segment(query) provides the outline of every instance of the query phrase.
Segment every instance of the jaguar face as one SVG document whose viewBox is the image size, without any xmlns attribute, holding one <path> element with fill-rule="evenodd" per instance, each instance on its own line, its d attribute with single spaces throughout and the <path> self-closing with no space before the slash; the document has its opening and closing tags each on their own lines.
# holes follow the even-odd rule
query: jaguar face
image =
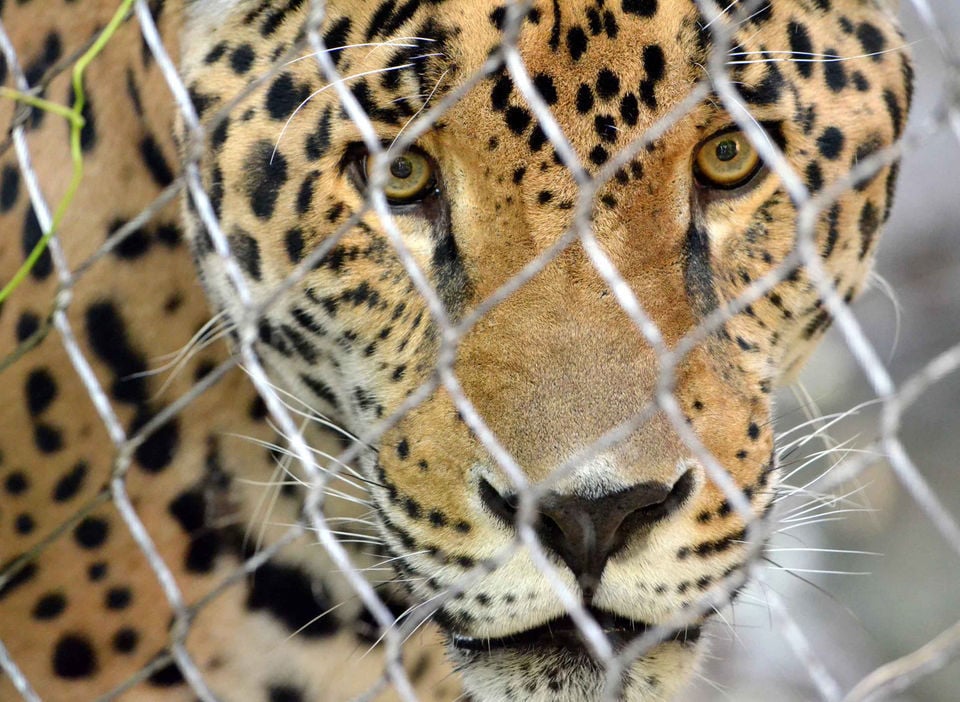
<svg viewBox="0 0 960 702">
<path fill-rule="evenodd" d="M 696 662 L 704 597 L 731 591 L 756 548 L 745 530 L 768 513 L 776 482 L 770 394 L 805 358 L 830 320 L 819 291 L 804 267 L 793 267 L 759 299 L 690 342 L 699 324 L 788 259 L 797 242 L 797 204 L 761 154 L 778 149 L 813 194 L 898 137 L 909 100 L 909 70 L 892 20 L 871 3 L 782 2 L 728 25 L 735 36 L 725 61 L 739 99 L 759 128 L 748 134 L 732 116 L 706 72 L 715 40 L 694 2 L 534 3 L 519 26 L 514 54 L 499 51 L 509 26 L 505 9 L 494 2 L 409 3 L 409 13 L 384 12 L 381 21 L 355 22 L 357 2 L 329 2 L 320 33 L 343 83 L 332 85 L 307 49 L 214 126 L 201 167 L 215 213 L 255 300 L 262 300 L 299 265 L 308 270 L 261 315 L 256 349 L 279 384 L 374 447 L 359 460 L 370 487 L 380 537 L 415 607 L 440 625 L 470 694 L 476 699 L 597 700 L 608 672 L 570 611 L 572 601 L 614 653 L 657 627 L 656 645 L 636 653 L 617 682 L 624 700 L 668 700 L 687 679 Z M 890 198 L 894 169 L 883 168 L 823 208 L 815 235 L 823 266 L 839 294 L 850 301 L 863 284 Z M 187 37 L 184 64 L 190 90 L 207 117 L 270 65 L 265 53 L 250 62 L 206 61 Z M 245 314 L 192 202 L 186 213 L 198 265 L 214 307 L 236 320 Z M 235 46 L 246 29 L 240 18 L 201 18 L 195 27 Z M 271 30 L 278 56 L 295 44 L 305 10 Z M 394 146 L 422 115 L 446 99 L 449 107 L 407 145 Z M 537 260 L 537 270 L 507 294 L 499 293 Z M 688 99 L 703 84 L 702 100 Z"/>
</svg>

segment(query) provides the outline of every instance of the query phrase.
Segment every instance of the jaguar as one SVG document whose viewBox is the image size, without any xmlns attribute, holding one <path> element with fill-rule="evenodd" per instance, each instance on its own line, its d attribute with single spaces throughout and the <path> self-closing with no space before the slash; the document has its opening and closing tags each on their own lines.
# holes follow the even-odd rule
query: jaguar
<svg viewBox="0 0 960 702">
<path fill-rule="evenodd" d="M 84 699 L 269 701 L 380 699 L 670 700 L 680 696 L 701 663 L 713 614 L 741 588 L 768 535 L 779 475 L 772 421 L 775 390 L 793 379 L 838 309 L 863 289 L 897 181 L 889 149 L 902 135 L 911 96 L 911 64 L 891 3 L 874 0 L 539 0 L 506 4 L 493 0 L 163 0 L 122 4 L 114 0 L 0 1 L 0 116 L 7 129 L 0 156 L 0 281 L 7 286 L 0 314 L 3 401 L 0 415 L 0 698 Z"/>
</svg>

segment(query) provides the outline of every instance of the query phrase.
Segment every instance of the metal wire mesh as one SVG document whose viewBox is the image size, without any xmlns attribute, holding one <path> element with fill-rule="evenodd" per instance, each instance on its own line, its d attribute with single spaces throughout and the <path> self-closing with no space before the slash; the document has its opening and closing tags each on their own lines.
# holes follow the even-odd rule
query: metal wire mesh
<svg viewBox="0 0 960 702">
<path fill-rule="evenodd" d="M 295 56 L 309 50 L 373 159 L 366 205 L 299 263 L 276 290 L 253 293 L 221 225 L 200 170 L 202 147 L 211 132 L 236 109 L 233 102 L 212 119 L 201 120 L 145 0 L 127 4 L 146 47 L 164 75 L 183 124 L 181 172 L 151 206 L 117 229 L 92 257 L 72 266 L 56 233 L 49 239 L 49 251 L 60 286 L 47 323 L 15 352 L 24 358 L 46 333 L 56 333 L 114 446 L 113 473 L 101 492 L 29 554 L 8 565 L 0 575 L 1 586 L 96 506 L 111 503 L 148 563 L 173 614 L 166 652 L 102 699 L 115 698 L 172 661 L 197 697 L 207 702 L 218 699 L 185 644 L 197 614 L 303 534 L 312 533 L 380 627 L 385 665 L 380 682 L 372 681 L 367 699 L 391 685 L 403 700 L 418 699 L 402 659 L 403 643 L 441 606 L 513 556 L 516 549 L 526 549 L 581 632 L 588 649 L 606 667 L 603 699 L 616 699 L 623 672 L 663 636 L 724 605 L 748 579 L 767 579 L 761 565 L 771 525 L 754 519 L 750 503 L 728 473 L 691 430 L 674 394 L 677 365 L 690 350 L 773 288 L 800 264 L 807 271 L 851 356 L 869 384 L 879 409 L 876 439 L 832 468 L 818 486 L 824 492 L 839 490 L 883 458 L 945 544 L 960 556 L 960 526 L 924 477 L 899 435 L 905 412 L 960 367 L 960 343 L 933 357 L 911 376 L 898 383 L 824 269 L 814 238 L 818 219 L 843 193 L 934 135 L 947 131 L 960 141 L 960 53 L 925 0 L 911 0 L 912 10 L 923 23 L 924 40 L 935 44 L 943 63 L 942 102 L 928 115 L 923 115 L 896 145 L 863 159 L 848 175 L 813 195 L 741 102 L 728 72 L 727 53 L 734 37 L 725 13 L 743 18 L 763 9 L 767 2 L 744 2 L 722 11 L 709 0 L 697 1 L 712 29 L 715 46 L 707 70 L 710 80 L 691 87 L 690 95 L 593 175 L 584 167 L 525 66 L 515 41 L 529 4 L 516 1 L 506 9 L 504 43 L 477 74 L 421 112 L 391 145 L 391 155 L 415 144 L 460 98 L 502 64 L 580 190 L 571 228 L 509 282 L 460 319 L 453 319 L 399 229 L 383 189 L 389 158 L 374 125 L 334 63 L 319 31 L 325 16 L 324 3 L 313 1 L 301 44 L 279 58 L 271 70 L 250 84 L 253 91 Z M 374 213 L 440 333 L 439 360 L 430 381 L 411 394 L 396 413 L 384 419 L 364 442 L 373 443 L 438 388 L 447 390 L 464 421 L 512 483 L 519 496 L 516 540 L 510 547 L 473 569 L 432 603 L 399 622 L 352 559 L 324 511 L 331 481 L 364 451 L 365 443 L 353 442 L 330 466 L 320 465 L 298 421 L 271 380 L 256 349 L 259 318 L 281 295 L 301 280 L 367 212 Z M 672 349 L 597 239 L 590 224 L 593 203 L 615 172 L 669 129 L 712 90 L 798 205 L 798 234 L 793 250 L 770 274 L 750 284 L 739 298 L 713 312 Z M 576 467 L 636 430 L 658 410 L 668 417 L 675 431 L 746 524 L 752 565 L 732 573 L 669 625 L 655 627 L 617 651 L 579 598 L 563 582 L 534 529 L 539 501 Z M 655 353 L 660 372 L 652 404 L 562 466 L 547 480 L 535 485 L 496 437 L 462 387 L 454 369 L 458 345 L 492 308 L 511 295 L 577 241 L 614 297 Z M 127 481 L 134 454 L 164 424 L 216 384 L 240 363 L 308 484 L 301 520 L 252 556 L 200 600 L 189 601 L 157 545 L 158 534 L 151 533 L 130 497 Z M 181 194 L 193 202 L 243 314 L 236 324 L 236 353 L 134 431 L 126 429 L 82 348 L 68 315 L 75 286 L 106 256 Z M 776 592 L 766 592 L 770 615 L 807 675 L 818 700 L 854 702 L 887 698 L 948 665 L 960 651 L 960 623 L 953 625 L 917 649 L 878 668 L 851 687 L 841 683 L 831 663 L 804 633 L 807 625 Z M 9 140 L 42 232 L 56 231 L 55 216 L 33 165 L 22 111 L 12 125 Z M 18 92 L 37 95 L 36 85 L 29 84 L 5 27 L 0 26 L 0 46 Z M 1 641 L 0 666 L 26 701 L 41 699 Z M 63 61 L 56 71 L 72 68 Z"/>
</svg>

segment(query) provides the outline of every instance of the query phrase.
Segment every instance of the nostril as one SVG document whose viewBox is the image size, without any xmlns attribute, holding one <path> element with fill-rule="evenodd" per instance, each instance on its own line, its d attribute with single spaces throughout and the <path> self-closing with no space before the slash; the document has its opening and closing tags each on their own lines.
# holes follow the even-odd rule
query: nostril
<svg viewBox="0 0 960 702">
<path fill-rule="evenodd" d="M 498 491 L 485 479 L 481 479 L 479 485 L 479 489 L 481 500 L 488 509 L 507 526 L 511 526 L 515 525 L 518 502 L 516 495 L 503 495 Z"/>
<path fill-rule="evenodd" d="M 630 501 L 623 505 L 623 517 L 616 529 L 616 537 L 613 542 L 615 551 L 624 545 L 634 533 L 660 522 L 679 510 L 694 491 L 696 480 L 694 471 L 688 469 L 671 488 L 663 485 L 663 491 L 655 497 L 649 495 L 645 498 L 640 495 L 633 495 L 632 510 Z"/>
<path fill-rule="evenodd" d="M 679 509 L 689 498 L 695 487 L 695 476 L 693 470 L 687 470 L 674 484 L 666 494 L 660 499 L 639 507 L 634 512 L 643 518 L 645 523 L 652 523 L 663 519 Z"/>
<path fill-rule="evenodd" d="M 540 511 L 537 515 L 537 520 L 534 526 L 540 542 L 554 550 L 553 545 L 568 542 L 575 542 L 583 539 L 578 538 L 580 532 L 568 533 L 571 529 L 564 530 L 562 523 L 549 514 Z"/>
</svg>

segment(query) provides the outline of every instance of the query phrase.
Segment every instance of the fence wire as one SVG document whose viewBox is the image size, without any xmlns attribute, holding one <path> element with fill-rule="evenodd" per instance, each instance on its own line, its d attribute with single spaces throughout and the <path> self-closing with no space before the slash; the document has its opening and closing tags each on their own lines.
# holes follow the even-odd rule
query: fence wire
<svg viewBox="0 0 960 702">
<path fill-rule="evenodd" d="M 941 104 L 916 120 L 899 143 L 864 158 L 845 176 L 813 194 L 741 101 L 727 66 L 737 23 L 769 7 L 763 0 L 734 3 L 722 10 L 710 0 L 696 0 L 715 41 L 705 80 L 643 134 L 591 174 L 534 83 L 518 47 L 519 31 L 532 3 L 514 1 L 505 8 L 502 45 L 476 74 L 423 108 L 387 149 L 345 76 L 341 75 L 320 30 L 326 17 L 324 3 L 312 0 L 302 39 L 249 84 L 248 95 L 308 51 L 371 156 L 370 185 L 363 206 L 305 257 L 275 289 L 252 291 L 203 180 L 200 162 L 209 136 L 239 109 L 243 94 L 202 120 L 145 0 L 118 3 L 117 23 L 137 23 L 145 46 L 165 78 L 183 126 L 180 171 L 150 205 L 115 230 L 90 258 L 70 262 L 57 226 L 59 204 L 48 201 L 31 154 L 27 106 L 44 109 L 43 90 L 60 72 L 75 70 L 78 60 L 96 60 L 92 51 L 61 61 L 31 85 L 10 36 L 11 28 L 0 24 L 0 46 L 15 90 L 26 105 L 16 112 L 5 148 L 12 149 L 41 231 L 52 233 L 47 244 L 59 285 L 49 316 L 0 366 L 0 372 L 31 353 L 48 335 L 56 334 L 113 445 L 113 469 L 104 487 L 32 549 L 0 570 L 0 592 L 95 508 L 112 504 L 149 567 L 172 613 L 166 650 L 134 675 L 97 699 L 116 699 L 173 662 L 196 697 L 207 702 L 218 699 L 186 642 L 199 615 L 298 539 L 314 538 L 373 618 L 385 656 L 382 674 L 359 699 L 372 699 L 389 686 L 404 700 L 419 699 L 402 655 L 405 642 L 442 607 L 522 551 L 530 555 L 605 672 L 602 700 L 616 700 L 630 665 L 671 633 L 723 608 L 748 580 L 766 584 L 765 545 L 776 521 L 757 520 L 747 496 L 689 425 L 675 394 L 677 366 L 696 347 L 802 266 L 813 283 L 841 338 L 874 393 L 871 402 L 879 407 L 875 439 L 836 463 L 817 485 L 825 495 L 841 491 L 883 459 L 947 546 L 960 556 L 960 526 L 918 467 L 900 436 L 904 413 L 960 368 L 960 342 L 932 358 L 916 373 L 898 384 L 824 267 L 816 240 L 817 221 L 845 193 L 937 134 L 949 131 L 960 144 L 960 53 L 927 0 L 909 0 L 928 41 L 937 47 L 943 66 Z M 797 205 L 798 232 L 793 250 L 765 276 L 748 284 L 742 294 L 713 312 L 672 347 L 594 234 L 591 214 L 605 184 L 709 95 L 719 100 Z M 629 436 L 659 412 L 665 416 L 690 453 L 745 523 L 750 564 L 720 580 L 689 608 L 617 650 L 540 541 L 536 527 L 540 502 L 577 468 Z M 490 428 L 454 371 L 459 344 L 493 308 L 514 294 L 573 244 L 581 247 L 623 311 L 655 354 L 659 373 L 652 402 L 535 484 Z M 384 190 L 391 157 L 415 144 L 465 95 L 502 66 L 579 188 L 569 229 L 492 295 L 457 319 L 452 316 L 398 226 Z M 297 412 L 269 375 L 258 352 L 259 319 L 322 260 L 368 214 L 374 213 L 439 333 L 436 372 L 375 428 L 328 461 L 311 446 Z M 439 389 L 446 390 L 461 417 L 510 482 L 518 497 L 516 539 L 506 548 L 471 568 L 437 596 L 398 620 L 344 544 L 327 510 L 332 487 L 375 442 Z M 152 533 L 128 490 L 129 472 L 138 448 L 239 365 L 254 386 L 306 487 L 302 515 L 199 599 L 189 599 L 158 545 L 167 535 Z M 68 316 L 77 284 L 178 197 L 191 199 L 238 305 L 233 356 L 209 371 L 187 391 L 134 430 L 125 429 Z M 764 590 L 771 618 L 807 676 L 817 698 L 829 702 L 862 702 L 885 699 L 950 664 L 960 652 L 960 622 L 912 651 L 874 670 L 851 686 L 840 680 L 832 663 L 805 633 L 808 625 L 776 591 Z M 0 667 L 25 701 L 41 700 L 8 641 L 0 641 Z M 814 431 L 788 443 L 790 448 L 823 436 L 837 419 L 825 417 L 808 424 Z"/>
</svg>

